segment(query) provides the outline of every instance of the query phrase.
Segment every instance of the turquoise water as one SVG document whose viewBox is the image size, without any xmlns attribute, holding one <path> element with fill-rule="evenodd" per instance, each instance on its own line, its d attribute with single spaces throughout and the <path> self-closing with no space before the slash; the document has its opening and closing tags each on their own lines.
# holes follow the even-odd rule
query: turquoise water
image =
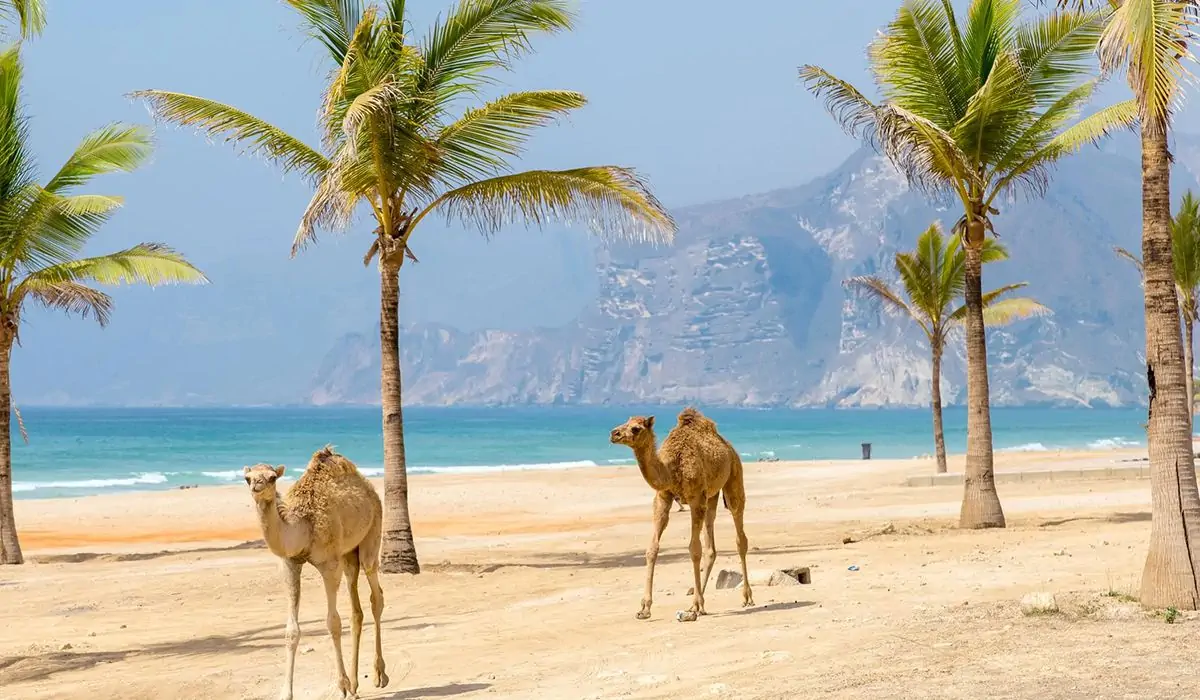
<svg viewBox="0 0 1200 700">
<path fill-rule="evenodd" d="M 27 408 L 22 411 L 31 443 L 13 442 L 14 490 L 17 498 L 78 496 L 126 490 L 145 490 L 236 483 L 243 465 L 264 461 L 301 469 L 313 451 L 330 442 L 370 475 L 382 474 L 381 419 L 377 408 L 93 409 Z M 664 435 L 681 406 L 641 410 L 618 407 L 574 408 L 407 409 L 405 413 L 408 462 L 412 474 L 538 468 L 547 469 L 632 464 L 630 450 L 607 443 L 610 429 L 634 413 L 654 413 Z M 862 442 L 871 442 L 876 458 L 906 458 L 934 452 L 928 411 L 883 410 L 713 410 L 706 410 L 748 461 L 772 456 L 781 459 L 858 459 Z M 1144 410 L 1079 410 L 1028 408 L 993 410 L 995 448 L 1030 451 L 1088 447 L 1101 449 L 1144 444 Z M 946 413 L 947 444 L 951 453 L 965 450 L 965 411 L 955 408 Z"/>
</svg>

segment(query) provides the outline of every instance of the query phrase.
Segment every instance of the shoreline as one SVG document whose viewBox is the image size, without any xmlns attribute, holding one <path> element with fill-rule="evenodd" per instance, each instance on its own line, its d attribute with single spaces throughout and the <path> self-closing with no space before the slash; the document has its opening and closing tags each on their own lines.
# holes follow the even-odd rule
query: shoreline
<svg viewBox="0 0 1200 700">
<path fill-rule="evenodd" d="M 161 552 L 173 545 L 180 551 L 208 546 L 224 546 L 262 539 L 245 488 L 239 484 L 218 484 L 184 488 L 114 492 L 70 497 L 23 498 L 15 501 L 18 528 L 25 553 L 62 554 L 66 552 Z M 455 517 L 477 495 L 502 493 L 513 485 L 543 484 L 549 493 L 556 487 L 577 488 L 581 484 L 644 490 L 648 500 L 650 493 L 633 465 L 610 465 L 544 470 L 530 469 L 499 471 L 424 474 L 410 494 L 418 539 L 536 531 L 545 524 L 538 509 L 504 509 L 499 526 L 482 521 L 461 520 Z M 791 483 L 821 484 L 857 476 L 874 479 L 882 486 L 899 490 L 941 491 L 950 486 L 916 489 L 903 483 L 910 477 L 934 474 L 933 458 L 838 460 L 808 460 L 746 463 L 748 490 L 779 478 Z M 1145 456 L 1143 449 L 997 453 L 997 473 L 1037 471 L 1069 463 L 1071 469 L 1111 466 Z M 426 502 L 443 498 L 449 492 L 463 499 L 454 509 L 427 510 Z M 960 472 L 965 455 L 949 455 L 950 474 Z M 563 532 L 580 530 L 579 523 L 558 523 Z M 382 478 L 371 476 L 370 480 L 382 493 Z M 630 521 L 641 521 L 641 510 L 629 513 Z M 581 504 L 587 504 L 588 492 L 577 494 Z M 550 497 L 546 494 L 538 494 L 538 503 Z"/>
</svg>

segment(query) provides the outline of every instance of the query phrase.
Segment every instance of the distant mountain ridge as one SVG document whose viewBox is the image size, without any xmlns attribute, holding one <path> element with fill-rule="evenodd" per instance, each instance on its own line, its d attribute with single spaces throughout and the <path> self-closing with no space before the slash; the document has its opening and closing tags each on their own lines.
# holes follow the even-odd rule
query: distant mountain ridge
<svg viewBox="0 0 1200 700">
<path fill-rule="evenodd" d="M 670 248 L 616 246 L 602 250 L 597 259 L 598 294 L 571 325 L 554 329 L 464 332 L 432 324 L 405 328 L 402 337 L 406 403 L 418 405 L 603 404 L 695 403 L 736 406 L 834 407 L 927 405 L 930 392 L 929 357 L 917 330 L 842 284 L 848 276 L 890 273 L 893 253 L 912 247 L 918 234 L 937 218 L 952 226 L 959 211 L 927 203 L 882 157 L 862 149 L 834 171 L 803 186 L 685 208 L 675 213 L 681 230 Z M 1111 253 L 1113 245 L 1139 249 L 1140 173 L 1136 160 L 1109 151 L 1089 150 L 1061 164 L 1046 198 L 1003 203 L 996 227 L 1012 259 L 985 268 L 985 288 L 1028 280 L 1027 293 L 1054 309 L 1054 315 L 989 332 L 989 353 L 993 404 L 1006 405 L 1126 406 L 1145 403 L 1142 298 L 1136 271 Z M 339 338 L 317 370 L 306 400 L 319 405 L 379 402 L 378 335 L 367 332 Z M 944 366 L 943 395 L 948 404 L 965 401 L 965 356 L 960 342 L 954 341 Z M 1200 142 L 1181 138 L 1176 145 L 1178 188 L 1197 185 Z"/>
</svg>

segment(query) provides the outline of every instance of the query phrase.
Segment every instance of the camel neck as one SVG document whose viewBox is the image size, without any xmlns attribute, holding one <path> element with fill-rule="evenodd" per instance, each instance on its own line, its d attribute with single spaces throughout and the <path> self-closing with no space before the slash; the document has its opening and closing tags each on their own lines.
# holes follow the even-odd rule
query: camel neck
<svg viewBox="0 0 1200 700">
<path fill-rule="evenodd" d="M 265 542 L 269 550 L 277 556 L 284 557 L 293 556 L 295 552 L 289 552 L 286 543 L 285 532 L 287 524 L 282 515 L 283 503 L 277 494 L 275 499 L 268 501 L 255 500 L 255 504 L 258 517 Z"/>
<path fill-rule="evenodd" d="M 673 486 L 674 480 L 669 470 L 658 455 L 656 438 L 651 433 L 651 440 L 634 447 L 635 454 L 639 468 L 645 481 L 656 491 L 663 491 L 668 490 Z"/>
</svg>

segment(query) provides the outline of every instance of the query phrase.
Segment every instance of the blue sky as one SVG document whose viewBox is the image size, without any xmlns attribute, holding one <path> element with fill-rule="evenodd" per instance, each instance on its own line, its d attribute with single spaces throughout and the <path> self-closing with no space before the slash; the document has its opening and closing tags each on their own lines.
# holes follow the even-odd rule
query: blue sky
<svg viewBox="0 0 1200 700">
<path fill-rule="evenodd" d="M 186 253 L 214 279 L 210 287 L 118 291 L 113 325 L 102 332 L 85 322 L 40 312 L 31 315 L 16 362 L 17 401 L 66 401 L 96 384 L 117 393 L 143 385 L 155 396 L 170 397 L 194 390 L 188 374 L 208 373 L 211 387 L 234 401 L 272 401 L 301 392 L 320 358 L 340 334 L 370 330 L 377 317 L 377 279 L 360 261 L 367 242 L 365 223 L 345 238 L 327 237 L 296 260 L 288 260 L 289 243 L 309 193 L 299 179 L 285 179 L 262 161 L 235 157 L 231 148 L 176 129 L 159 129 L 155 161 L 139 173 L 97 180 L 96 191 L 127 196 L 126 208 L 94 242 L 97 253 L 144 240 L 167 242 Z M 506 78 L 507 88 L 563 88 L 583 91 L 591 103 L 567 122 L 538 133 L 521 164 L 529 168 L 609 163 L 633 166 L 647 174 L 663 202 L 678 206 L 801 184 L 833 168 L 856 147 L 798 84 L 795 71 L 801 63 L 816 62 L 857 84 L 868 84 L 864 47 L 899 5 L 891 0 L 834 3 L 760 0 L 736 6 L 711 0 L 580 0 L 577 32 L 537 40 L 535 53 Z M 112 3 L 50 1 L 49 31 L 26 49 L 27 89 L 35 148 L 46 172 L 57 166 L 86 132 L 113 120 L 148 122 L 147 110 L 124 95 L 145 88 L 179 90 L 229 102 L 315 142 L 315 117 L 325 68 L 319 46 L 303 42 L 290 9 L 275 0 L 141 0 Z M 486 244 L 474 233 L 436 225 L 424 227 L 413 242 L 422 264 L 404 270 L 402 316 L 405 321 L 438 321 L 465 328 L 557 325 L 568 321 L 592 291 L 590 244 L 582 232 L 510 230 Z M 409 0 L 410 16 L 419 32 L 450 4 L 442 0 Z M 1180 123 L 1190 131 L 1190 113 Z"/>
</svg>

